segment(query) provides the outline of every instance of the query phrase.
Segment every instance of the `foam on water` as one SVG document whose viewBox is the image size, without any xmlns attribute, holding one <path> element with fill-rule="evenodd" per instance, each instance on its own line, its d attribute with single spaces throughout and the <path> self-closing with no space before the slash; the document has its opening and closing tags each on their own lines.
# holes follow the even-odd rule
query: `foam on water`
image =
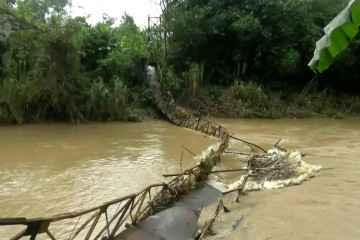
<svg viewBox="0 0 360 240">
<path fill-rule="evenodd" d="M 264 156 L 269 159 L 269 161 L 283 157 L 284 157 L 288 154 L 287 158 L 283 161 L 286 162 L 286 166 L 292 168 L 291 177 L 284 179 L 278 179 L 274 180 L 262 179 L 261 180 L 249 178 L 248 179 L 245 185 L 245 191 L 251 191 L 265 189 L 277 189 L 292 185 L 298 185 L 305 181 L 306 181 L 315 176 L 315 173 L 321 170 L 322 167 L 319 165 L 313 165 L 306 162 L 302 159 L 301 153 L 297 151 L 293 151 L 289 153 L 275 148 L 271 148 Z M 215 187 L 219 188 L 223 191 L 226 189 L 230 190 L 235 189 L 241 187 L 246 175 L 241 175 L 241 177 L 236 181 L 230 184 L 226 184 L 214 181 L 214 179 L 210 180 L 211 185 Z"/>
</svg>

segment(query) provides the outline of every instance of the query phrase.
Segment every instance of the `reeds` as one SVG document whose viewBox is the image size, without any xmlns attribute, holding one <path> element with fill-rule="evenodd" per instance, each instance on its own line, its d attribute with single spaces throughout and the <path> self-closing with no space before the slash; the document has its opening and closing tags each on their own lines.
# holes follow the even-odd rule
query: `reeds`
<svg viewBox="0 0 360 240">
<path fill-rule="evenodd" d="M 203 83 L 204 68 L 204 64 L 192 63 L 190 66 L 188 71 L 183 73 L 183 77 L 185 85 L 188 90 L 192 92 L 193 96 L 195 96 L 195 95 L 200 88 Z"/>
<path fill-rule="evenodd" d="M 87 117 L 90 119 L 101 120 L 128 120 L 131 114 L 131 112 L 128 106 L 128 92 L 127 88 L 121 79 L 114 77 L 109 84 L 104 83 L 103 78 L 98 78 L 93 80 L 87 94 L 88 98 L 86 104 Z"/>
</svg>

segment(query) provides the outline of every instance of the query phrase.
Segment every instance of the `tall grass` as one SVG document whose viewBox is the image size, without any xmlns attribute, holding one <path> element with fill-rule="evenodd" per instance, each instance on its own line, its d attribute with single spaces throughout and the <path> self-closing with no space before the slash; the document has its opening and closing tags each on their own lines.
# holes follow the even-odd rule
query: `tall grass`
<svg viewBox="0 0 360 240">
<path fill-rule="evenodd" d="M 183 73 L 182 75 L 183 75 L 184 82 L 187 89 L 192 92 L 193 96 L 197 93 L 203 83 L 204 68 L 204 64 L 192 63 L 190 66 L 188 71 Z"/>
<path fill-rule="evenodd" d="M 137 115 L 131 109 L 129 92 L 123 81 L 115 76 L 109 83 L 105 83 L 102 78 L 96 78 L 90 84 L 79 86 L 81 89 L 77 89 L 78 96 L 74 96 L 74 90 L 75 86 L 70 86 L 66 88 L 60 88 L 56 85 L 42 85 L 33 80 L 23 80 L 11 78 L 0 80 L 0 123 L 19 123 L 48 120 L 72 120 L 70 121 L 91 120 L 104 121 L 109 120 L 134 121 L 138 120 Z"/>
<path fill-rule="evenodd" d="M 99 78 L 93 80 L 90 87 L 88 91 L 88 99 L 86 105 L 87 118 L 95 120 L 128 120 L 130 115 L 130 111 L 128 105 L 128 91 L 125 85 L 122 80 L 117 77 L 114 77 L 109 84 L 104 83 L 103 79 L 99 77 Z"/>
<path fill-rule="evenodd" d="M 295 111 L 294 115 L 299 114 L 305 117 L 310 116 L 319 116 L 335 118 L 339 118 L 343 117 L 343 115 L 347 114 L 347 110 L 343 107 L 337 96 L 334 96 L 332 92 L 328 88 L 321 91 L 318 90 L 318 84 L 316 80 L 312 80 L 305 86 L 300 94 L 296 96 L 291 103 L 291 108 Z"/>
<path fill-rule="evenodd" d="M 266 91 L 262 86 L 254 82 L 250 81 L 247 82 L 243 81 L 235 81 L 233 85 L 223 94 L 223 99 L 228 99 L 228 102 L 231 98 L 237 100 L 237 108 L 242 108 L 241 117 L 253 117 L 276 118 L 281 117 L 283 110 L 280 108 L 283 108 L 279 95 L 271 92 Z"/>
<path fill-rule="evenodd" d="M 347 114 L 352 115 L 359 115 L 360 113 L 360 97 L 358 96 L 354 96 L 356 97 L 352 97 L 344 101 L 344 105 L 347 110 Z"/>
<path fill-rule="evenodd" d="M 307 84 L 300 93 L 283 93 L 281 96 L 279 92 L 267 91 L 263 86 L 251 81 L 236 81 L 229 89 L 225 90 L 221 96 L 219 101 L 220 107 L 227 115 L 232 116 L 250 118 L 256 117 L 265 118 L 274 118 L 293 117 L 297 118 L 312 117 L 320 117 L 341 118 L 346 115 L 356 115 L 360 114 L 360 97 L 350 97 L 334 95 L 328 88 L 318 92 L 318 85 L 316 81 L 312 81 Z"/>
<path fill-rule="evenodd" d="M 24 79 L 6 78 L 2 80 L 0 88 L 0 102 L 2 105 L 1 117 L 3 122 L 13 122 L 22 123 L 25 121 L 31 105 L 36 102 L 40 95 L 40 89 L 36 82 L 30 80 L 26 78 Z"/>
</svg>

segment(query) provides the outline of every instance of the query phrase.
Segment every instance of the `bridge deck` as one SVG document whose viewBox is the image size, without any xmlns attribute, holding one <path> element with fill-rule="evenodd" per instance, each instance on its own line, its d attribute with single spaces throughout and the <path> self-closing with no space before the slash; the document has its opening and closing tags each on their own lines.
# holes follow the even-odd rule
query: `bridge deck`
<svg viewBox="0 0 360 240">
<path fill-rule="evenodd" d="M 220 191 L 206 184 L 205 184 L 203 188 L 196 190 L 192 190 L 188 193 L 172 207 L 159 213 L 149 217 L 139 223 L 135 226 L 129 228 L 114 238 L 117 240 L 159 240 L 170 239 L 175 240 L 194 239 L 198 233 L 197 228 L 197 223 L 201 213 L 201 209 L 206 207 L 211 204 L 218 201 L 222 194 Z"/>
</svg>

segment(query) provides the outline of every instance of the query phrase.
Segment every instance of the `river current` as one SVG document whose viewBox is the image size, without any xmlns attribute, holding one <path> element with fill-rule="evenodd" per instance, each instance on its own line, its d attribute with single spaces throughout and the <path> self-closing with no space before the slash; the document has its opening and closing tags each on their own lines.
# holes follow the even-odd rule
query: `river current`
<svg viewBox="0 0 360 240">
<path fill-rule="evenodd" d="M 198 161 L 183 146 L 198 154 L 217 141 L 199 133 L 178 127 L 164 121 L 151 121 L 142 123 L 94 123 L 81 125 L 69 124 L 42 124 L 0 127 L 0 217 L 33 217 L 50 216 L 97 205 L 109 200 L 138 191 L 149 184 L 167 181 L 161 175 L 165 173 L 175 173 L 195 165 Z M 282 147 L 308 154 L 305 158 L 308 163 L 322 165 L 324 170 L 318 173 L 316 177 L 300 185 L 282 189 L 251 192 L 242 199 L 240 204 L 232 205 L 230 213 L 222 213 L 213 227 L 218 234 L 211 239 L 358 239 L 360 235 L 360 174 L 360 118 L 351 118 L 343 120 L 317 119 L 293 120 L 251 120 L 211 119 L 227 128 L 231 133 L 269 149 L 280 138 L 284 139 Z M 7 227 L 0 227 L 0 239 L 7 239 L 12 231 Z M 228 174 L 229 181 L 237 177 L 233 174 Z M 182 165 L 179 161 L 183 152 Z"/>
</svg>

